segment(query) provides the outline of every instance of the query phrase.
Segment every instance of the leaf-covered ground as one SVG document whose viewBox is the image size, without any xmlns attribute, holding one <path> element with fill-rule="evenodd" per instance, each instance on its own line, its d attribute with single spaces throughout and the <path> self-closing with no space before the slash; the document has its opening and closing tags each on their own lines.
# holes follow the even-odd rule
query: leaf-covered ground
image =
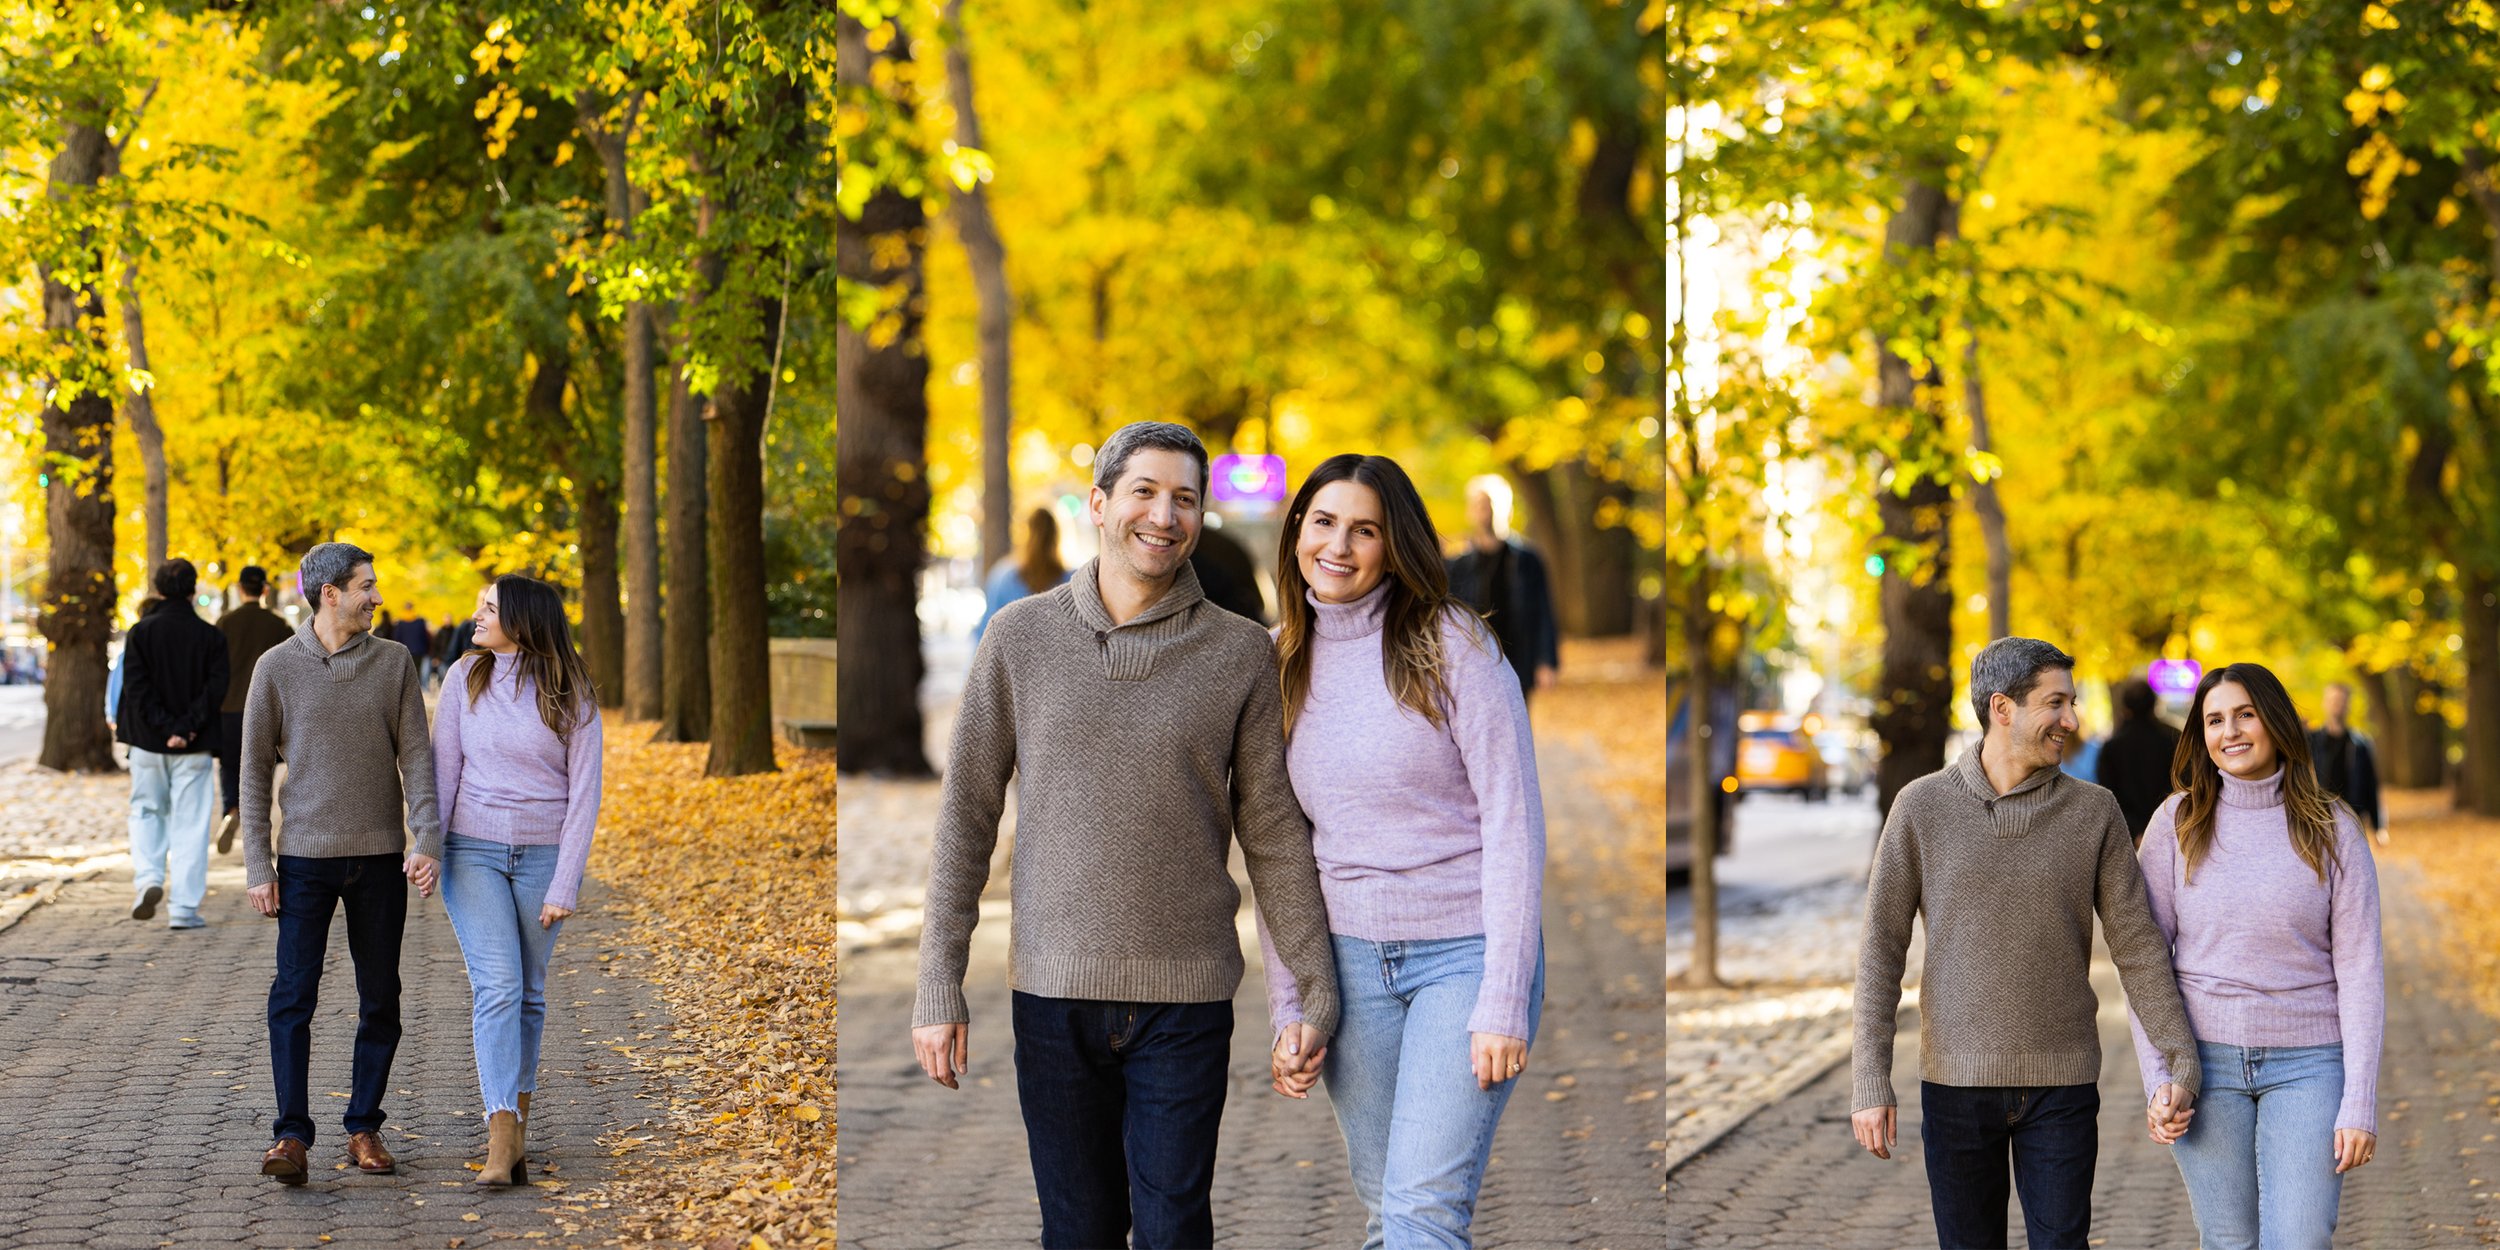
<svg viewBox="0 0 2500 1250">
<path fill-rule="evenodd" d="M 2416 889 L 2441 915 L 2440 955 L 2471 1002 L 2487 1015 L 2500 1019 L 2500 911 L 2491 901 L 2500 895 L 2500 821 L 2452 811 L 2447 791 L 2387 791 L 2388 842 L 2373 849 L 2381 863 L 2409 865 L 2417 870 Z"/>
<path fill-rule="evenodd" d="M 623 1136 L 610 1143 L 620 1154 L 619 1176 L 586 1201 L 609 1204 L 621 1241 L 736 1250 L 747 1247 L 831 1246 L 835 1235 L 835 970 L 836 784 L 833 752 L 779 747 L 782 772 L 736 779 L 704 778 L 705 745 L 648 744 L 652 726 L 624 724 L 608 736 L 605 798 L 593 871 L 629 899 L 648 968 L 673 1013 L 675 1043 L 634 1057 L 664 1075 L 672 1102 L 665 1119 L 677 1131 L 654 1140 Z"/>
<path fill-rule="evenodd" d="M 1540 742 L 1559 735 L 1580 737 L 1604 762 L 1594 781 L 1627 816 L 1622 839 L 1610 846 L 1625 880 L 1663 905 L 1665 885 L 1665 785 L 1666 691 L 1664 670 L 1643 664 L 1639 639 L 1565 641 L 1559 685 L 1532 698 L 1530 715 Z"/>
</svg>

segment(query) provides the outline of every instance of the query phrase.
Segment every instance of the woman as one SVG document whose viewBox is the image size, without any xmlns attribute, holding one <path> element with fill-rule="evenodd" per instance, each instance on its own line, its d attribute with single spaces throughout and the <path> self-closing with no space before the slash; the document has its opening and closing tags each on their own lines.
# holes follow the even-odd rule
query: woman
<svg viewBox="0 0 2500 1250">
<path fill-rule="evenodd" d="M 2356 815 L 2319 786 L 2298 712 L 2279 680 L 2263 666 L 2233 663 L 2206 674 L 2197 687 L 2173 765 L 2176 793 L 2152 816 L 2139 852 L 2155 919 L 2171 940 L 2178 983 L 2199 1043 L 2203 1089 L 2191 1107 L 2175 1110 L 2161 1097 L 2172 1076 L 2138 1024 L 2134 1032 L 2153 1139 L 2173 1147 L 2206 1249 L 2328 1247 L 2335 1229 L 2342 1174 L 2371 1160 L 2375 1150 L 2375 1086 L 2383 1032 L 2385 990 L 2374 862 Z"/>
<path fill-rule="evenodd" d="M 1262 933 L 1276 1034 L 1271 1075 L 1277 1091 L 1299 1099 L 1324 1074 L 1349 1154 L 1355 1189 L 1369 1211 L 1366 1247 L 1465 1246 L 1498 1118 L 1525 1065 L 1541 1012 L 1543 969 L 1540 917 L 1544 830 L 1532 745 L 1520 683 L 1479 618 L 1450 600 L 1437 537 L 1410 479 L 1391 459 L 1344 454 L 1324 462 L 1302 486 L 1287 515 L 1280 540 L 1278 650 L 1292 782 L 1312 822 L 1338 975 L 1341 1023 L 1333 1040 L 1306 1034 L 1291 978 Z"/>
<path fill-rule="evenodd" d="M 562 921 L 573 912 L 590 850 L 600 799 L 602 727 L 592 683 L 573 642 L 557 591 L 528 577 L 506 574 L 478 596 L 473 650 L 448 670 L 433 732 L 439 802 L 447 817 L 442 890 L 473 988 L 473 1040 L 489 1134 L 488 1154 L 478 1185 L 526 1185 L 525 1134 L 545 1018 L 544 973 Z"/>
<path fill-rule="evenodd" d="M 1035 508 L 1026 519 L 1023 536 L 1012 559 L 1001 560 L 991 572 L 984 588 L 986 609 L 971 634 L 977 645 L 991 618 L 1007 604 L 1031 594 L 1041 594 L 1066 581 L 1071 574 L 1058 556 L 1058 527 L 1053 513 L 1048 508 Z"/>
</svg>

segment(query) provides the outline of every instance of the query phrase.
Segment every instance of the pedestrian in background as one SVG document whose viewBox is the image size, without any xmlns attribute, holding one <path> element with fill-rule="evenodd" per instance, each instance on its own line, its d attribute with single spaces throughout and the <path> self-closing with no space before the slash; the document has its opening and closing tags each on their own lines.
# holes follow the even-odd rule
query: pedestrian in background
<svg viewBox="0 0 2500 1250">
<path fill-rule="evenodd" d="M 109 727 L 117 731 L 121 715 L 121 703 L 127 657 L 127 631 L 125 631 L 123 651 L 117 654 L 109 671 L 104 712 Z M 151 588 L 137 604 L 134 628 L 138 620 L 144 620 L 163 605 L 164 599 Z"/>
<path fill-rule="evenodd" d="M 475 616 L 477 650 L 449 668 L 433 729 L 436 790 L 446 816 L 443 898 L 462 951 L 473 993 L 473 1046 L 488 1133 L 488 1152 L 476 1184 L 497 1187 L 527 1183 L 526 1134 L 546 1015 L 546 967 L 563 921 L 575 911 L 599 810 L 603 727 L 588 669 L 574 646 L 559 594 L 553 587 L 527 577 L 506 574 L 480 593 Z"/>
<path fill-rule="evenodd" d="M 1048 508 L 1036 508 L 1027 515 L 1017 548 L 1010 558 L 1000 560 L 990 572 L 984 587 L 985 611 L 971 633 L 977 645 L 996 613 L 1007 604 L 1029 595 L 1043 593 L 1067 581 L 1070 574 L 1058 554 L 1059 530 L 1053 513 Z"/>
<path fill-rule="evenodd" d="M 2327 685 L 2321 703 L 2324 722 L 2306 735 L 2307 746 L 2319 780 L 2326 791 L 2342 799 L 2362 823 L 2364 830 L 2385 841 L 2378 777 L 2373 749 L 2369 739 L 2350 727 L 2348 719 L 2351 688 L 2343 682 Z"/>
<path fill-rule="evenodd" d="M 2151 815 L 2172 792 L 2172 771 L 2181 733 L 2159 718 L 2155 692 L 2147 681 L 2132 679 L 2121 685 L 2117 701 L 2118 723 L 2102 748 L 2093 779 L 2116 796 L 2132 840 L 2140 845 Z"/>
<path fill-rule="evenodd" d="M 2259 664 L 2231 664 L 2206 673 L 2196 690 L 2177 758 L 2177 794 L 2156 812 L 2139 853 L 2155 922 L 2173 949 L 2179 986 L 2196 1039 L 2203 1086 L 2195 1110 L 2165 1114 L 2158 1087 L 2179 1077 L 2176 1058 L 2146 1040 L 2141 1022 L 2131 1020 L 2148 1097 L 2147 1124 L 2152 1140 L 2169 1145 L 2186 1184 L 2203 1246 L 2325 1250 L 2336 1228 L 2343 1175 L 2374 1156 L 2376 1083 L 2384 1031 L 2384 971 L 2375 867 L 2360 819 L 2317 780 L 2298 713 L 2279 679 Z"/>
<path fill-rule="evenodd" d="M 220 712 L 219 763 L 224 816 L 218 824 L 216 848 L 220 855 L 230 851 L 240 825 L 240 782 L 244 711 L 259 658 L 294 635 L 294 628 L 263 604 L 268 587 L 266 570 L 257 565 L 246 565 L 239 573 L 234 587 L 242 602 L 219 618 L 216 627 L 226 641 L 230 679 Z"/>
<path fill-rule="evenodd" d="M 1449 594 L 1485 617 L 1526 694 L 1553 687 L 1559 676 L 1559 627 L 1543 557 L 1510 532 L 1511 489 L 1499 476 L 1485 475 L 1468 482 L 1466 496 L 1470 530 L 1465 550 L 1447 563 Z"/>
<path fill-rule="evenodd" d="M 219 710 L 228 686 L 226 641 L 214 626 L 200 619 L 193 605 L 198 576 L 190 560 L 175 558 L 158 567 L 151 582 L 162 602 L 133 625 L 124 643 L 116 738 L 128 746 L 132 787 L 129 828 L 136 894 L 131 917 L 152 920 L 157 902 L 170 896 L 168 928 L 179 930 L 202 928 L 210 828 L 215 819 L 214 755 L 220 731 Z"/>
</svg>

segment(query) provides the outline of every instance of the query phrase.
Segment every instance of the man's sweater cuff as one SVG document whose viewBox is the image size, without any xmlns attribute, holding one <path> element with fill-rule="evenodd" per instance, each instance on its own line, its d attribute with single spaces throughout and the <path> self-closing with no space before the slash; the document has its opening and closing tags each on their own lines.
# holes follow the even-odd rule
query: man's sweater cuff
<svg viewBox="0 0 2500 1250">
<path fill-rule="evenodd" d="M 918 1028 L 936 1024 L 967 1023 L 969 1018 L 968 1007 L 960 985 L 937 985 L 923 984 L 917 992 L 911 1027 Z"/>
</svg>

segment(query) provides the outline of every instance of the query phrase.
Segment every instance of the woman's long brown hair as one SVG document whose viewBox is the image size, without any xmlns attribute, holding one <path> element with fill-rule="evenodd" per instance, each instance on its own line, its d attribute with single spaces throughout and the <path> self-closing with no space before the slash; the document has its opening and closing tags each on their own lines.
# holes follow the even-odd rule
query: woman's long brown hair
<svg viewBox="0 0 2500 1250">
<path fill-rule="evenodd" d="M 563 741 L 568 741 L 571 732 L 595 713 L 596 693 L 586 665 L 574 645 L 559 593 L 549 584 L 518 574 L 499 576 L 493 584 L 501 631 L 518 646 L 514 658 L 518 674 L 534 683 L 541 720 Z M 477 658 L 465 682 L 471 708 L 492 685 L 494 666 L 504 657 L 479 647 L 467 653 Z"/>
<path fill-rule="evenodd" d="M 1394 698 L 1438 728 L 1445 724 L 1450 698 L 1440 627 L 1445 612 L 1460 611 L 1481 638 L 1490 636 L 1472 614 L 1451 599 L 1437 533 L 1410 478 L 1396 462 L 1386 457 L 1347 453 L 1325 460 L 1304 482 L 1288 510 L 1279 540 L 1278 577 L 1279 616 L 1278 654 L 1286 730 L 1289 736 L 1309 693 L 1312 639 L 1316 614 L 1308 599 L 1308 586 L 1299 569 L 1298 537 L 1314 498 L 1322 488 L 1342 480 L 1371 488 L 1382 504 L 1388 584 L 1382 645 L 1386 682 Z"/>
<path fill-rule="evenodd" d="M 2285 687 L 2267 668 L 2251 663 L 2236 663 L 2211 670 L 2199 681 L 2174 755 L 2173 786 L 2185 795 L 2174 814 L 2176 834 L 2189 880 L 2211 851 L 2221 790 L 2220 769 L 2207 748 L 2204 735 L 2205 704 L 2211 691 L 2227 681 L 2246 690 L 2276 751 L 2281 772 L 2281 791 L 2292 847 L 2325 884 L 2328 864 L 2336 859 L 2338 800 L 2324 789 L 2316 777 L 2304 727 Z"/>
<path fill-rule="evenodd" d="M 1019 577 L 1029 592 L 1037 595 L 1048 592 L 1059 584 L 1067 571 L 1058 554 L 1058 527 L 1054 516 L 1048 508 L 1036 508 L 1026 517 L 1023 541 L 1017 554 Z"/>
</svg>

